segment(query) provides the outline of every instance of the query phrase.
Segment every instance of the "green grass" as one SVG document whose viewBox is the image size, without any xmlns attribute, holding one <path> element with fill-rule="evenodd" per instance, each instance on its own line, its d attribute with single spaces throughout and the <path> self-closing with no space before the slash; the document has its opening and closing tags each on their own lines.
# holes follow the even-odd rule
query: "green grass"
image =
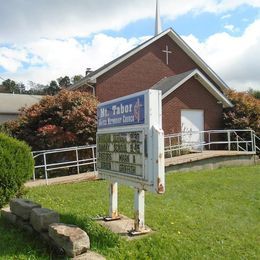
<svg viewBox="0 0 260 260">
<path fill-rule="evenodd" d="M 156 231 L 147 237 L 130 242 L 122 239 L 101 227 L 91 220 L 90 216 L 105 215 L 108 207 L 108 185 L 106 181 L 84 182 L 84 183 L 39 187 L 30 189 L 26 197 L 38 202 L 44 206 L 59 211 L 63 222 L 76 224 L 88 232 L 90 236 L 93 250 L 98 252 L 110 259 L 259 259 L 260 229 L 259 199 L 260 195 L 260 165 L 252 167 L 224 168 L 212 171 L 203 171 L 195 173 L 169 174 L 166 179 L 166 193 L 162 196 L 149 193 L 146 194 L 146 224 Z M 32 238 L 3 224 L 0 218 L 0 259 L 49 259 L 49 253 L 39 242 Z M 133 217 L 133 203 L 134 193 L 132 189 L 120 186 L 119 193 L 119 208 L 121 213 Z"/>
</svg>

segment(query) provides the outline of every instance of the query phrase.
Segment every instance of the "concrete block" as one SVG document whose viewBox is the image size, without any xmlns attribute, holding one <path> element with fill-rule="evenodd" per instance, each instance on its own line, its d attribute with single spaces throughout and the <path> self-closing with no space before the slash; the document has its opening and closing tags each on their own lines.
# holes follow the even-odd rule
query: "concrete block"
<svg viewBox="0 0 260 260">
<path fill-rule="evenodd" d="M 49 225 L 49 235 L 54 241 L 57 245 L 64 249 L 66 255 L 70 257 L 74 257 L 86 252 L 90 247 L 90 241 L 88 236 L 87 233 L 76 226 L 72 225 L 68 225 L 60 223 L 56 223 Z"/>
<path fill-rule="evenodd" d="M 32 226 L 35 230 L 39 232 L 44 231 L 48 231 L 48 228 L 50 224 L 59 222 L 60 221 L 60 217 L 58 213 L 49 209 L 43 208 L 33 208 L 31 212 L 30 218 L 30 222 Z"/>
<path fill-rule="evenodd" d="M 41 205 L 25 199 L 12 199 L 10 202 L 10 208 L 12 213 L 20 217 L 25 220 L 29 220 L 32 208 L 40 208 L 41 206 Z"/>
</svg>

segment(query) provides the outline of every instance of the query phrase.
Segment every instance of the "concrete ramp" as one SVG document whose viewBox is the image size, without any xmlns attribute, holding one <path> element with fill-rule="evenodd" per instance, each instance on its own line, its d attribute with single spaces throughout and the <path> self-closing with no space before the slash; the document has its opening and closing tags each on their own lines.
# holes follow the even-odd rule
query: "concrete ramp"
<svg viewBox="0 0 260 260">
<path fill-rule="evenodd" d="M 215 169 L 220 167 L 229 166 L 238 166 L 253 165 L 259 163 L 259 158 L 255 154 L 250 152 L 232 151 L 202 151 L 204 152 L 188 154 L 180 156 L 165 159 L 165 172 L 178 172 L 197 171 L 205 169 Z"/>
</svg>

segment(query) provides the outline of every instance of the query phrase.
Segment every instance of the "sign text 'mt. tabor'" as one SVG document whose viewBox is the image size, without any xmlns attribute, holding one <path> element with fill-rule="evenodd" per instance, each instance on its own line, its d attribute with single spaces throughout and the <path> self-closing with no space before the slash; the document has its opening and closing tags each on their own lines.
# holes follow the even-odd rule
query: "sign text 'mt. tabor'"
<svg viewBox="0 0 260 260">
<path fill-rule="evenodd" d="M 145 96 L 142 95 L 135 97 L 116 102 L 112 104 L 109 104 L 101 106 L 98 110 L 98 126 L 99 128 L 103 128 L 119 126 L 138 124 L 143 124 L 144 122 L 144 97 Z"/>
</svg>

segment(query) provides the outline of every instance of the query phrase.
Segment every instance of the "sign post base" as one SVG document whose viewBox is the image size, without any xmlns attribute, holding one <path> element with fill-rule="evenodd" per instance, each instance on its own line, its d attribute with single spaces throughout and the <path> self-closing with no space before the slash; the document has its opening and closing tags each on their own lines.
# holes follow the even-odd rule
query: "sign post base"
<svg viewBox="0 0 260 260">
<path fill-rule="evenodd" d="M 131 236 L 135 236 L 149 233 L 151 229 L 147 229 L 145 226 L 145 216 L 144 212 L 145 202 L 145 190 L 135 189 L 135 194 L 134 211 L 135 209 L 134 216 L 134 227 L 133 229 L 129 231 L 129 233 Z"/>
<path fill-rule="evenodd" d="M 111 182 L 109 186 L 110 202 L 109 212 L 109 216 L 108 217 L 104 217 L 104 221 L 113 221 L 121 219 L 118 213 L 118 183 L 116 182 Z"/>
<path fill-rule="evenodd" d="M 109 217 L 104 217 L 103 220 L 107 222 L 112 221 L 120 220 L 121 218 L 122 217 L 118 216 L 113 218 Z"/>
</svg>

